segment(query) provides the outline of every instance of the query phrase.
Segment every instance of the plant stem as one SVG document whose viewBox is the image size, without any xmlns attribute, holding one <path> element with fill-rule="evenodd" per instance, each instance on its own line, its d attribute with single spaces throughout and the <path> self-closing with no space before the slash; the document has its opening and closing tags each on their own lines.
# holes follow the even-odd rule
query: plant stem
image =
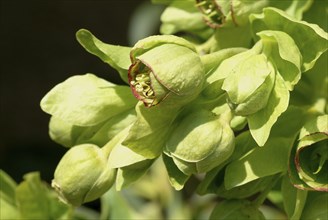
<svg viewBox="0 0 328 220">
<path fill-rule="evenodd" d="M 202 62 L 204 65 L 205 69 L 205 73 L 206 73 L 212 69 L 218 67 L 221 63 L 224 60 L 232 56 L 242 52 L 246 51 L 246 48 L 230 48 L 228 49 L 223 49 L 219 51 L 209 54 L 204 55 L 200 57 Z"/>
<path fill-rule="evenodd" d="M 290 219 L 293 220 L 299 220 L 301 216 L 306 200 L 308 191 L 304 190 L 297 189 L 296 200 L 294 212 Z"/>
</svg>

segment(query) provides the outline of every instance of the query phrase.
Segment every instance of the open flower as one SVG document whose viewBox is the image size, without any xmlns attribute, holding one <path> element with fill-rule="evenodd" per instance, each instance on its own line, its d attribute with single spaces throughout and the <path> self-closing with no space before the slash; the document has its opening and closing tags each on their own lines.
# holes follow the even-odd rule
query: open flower
<svg viewBox="0 0 328 220">
<path fill-rule="evenodd" d="M 215 115 L 211 112 L 204 110 L 199 110 L 201 111 L 194 112 L 186 116 L 178 126 L 173 130 L 172 134 L 167 143 L 165 153 L 172 158 L 177 167 L 183 172 L 188 175 L 195 173 L 201 173 L 206 172 L 221 164 L 230 157 L 234 149 L 234 135 L 228 123 L 222 117 Z"/>
<path fill-rule="evenodd" d="M 55 171 L 54 178 L 52 185 L 56 190 L 62 200 L 76 206 L 78 206 L 84 203 L 97 199 L 108 190 L 114 183 L 116 175 L 116 169 L 111 169 L 108 165 L 107 159 L 108 155 L 100 148 L 95 145 L 89 144 L 83 144 L 74 147 L 67 151 L 59 163 Z"/>
<path fill-rule="evenodd" d="M 146 38 L 138 42 L 132 49 L 130 54 L 132 63 L 129 69 L 128 75 L 130 86 L 135 97 L 144 103 L 146 107 L 152 107 L 164 101 L 170 105 L 182 105 L 194 99 L 200 92 L 202 88 L 204 80 L 204 68 L 199 56 L 196 51 L 193 45 L 187 41 L 181 38 L 174 36 L 169 35 L 165 36 L 154 36 Z"/>
<path fill-rule="evenodd" d="M 300 141 L 297 146 L 293 150 L 291 154 L 289 168 L 290 177 L 292 182 L 297 188 L 320 191 L 328 191 L 328 178 L 327 174 L 328 170 L 328 115 L 322 115 L 312 120 L 305 124 L 300 133 Z"/>
</svg>

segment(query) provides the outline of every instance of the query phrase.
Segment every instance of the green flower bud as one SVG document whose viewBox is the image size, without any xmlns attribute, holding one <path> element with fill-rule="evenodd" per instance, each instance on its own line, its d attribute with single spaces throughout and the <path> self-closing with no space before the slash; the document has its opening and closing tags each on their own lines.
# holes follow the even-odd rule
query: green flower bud
<svg viewBox="0 0 328 220">
<path fill-rule="evenodd" d="M 52 183 L 52 187 L 54 187 L 63 201 L 76 206 L 82 205 L 80 204 L 97 199 L 108 190 L 114 183 L 116 175 L 116 169 L 111 169 L 108 165 L 108 156 L 103 149 L 91 144 L 82 144 L 72 148 L 63 156 L 56 169 Z"/>
<path fill-rule="evenodd" d="M 132 65 L 130 66 L 128 76 L 131 89 L 136 98 L 143 102 L 146 107 L 151 107 L 157 105 L 163 101 L 167 104 L 172 105 L 182 105 L 194 99 L 200 92 L 202 88 L 204 80 L 204 68 L 199 56 L 196 52 L 196 50 L 192 44 L 185 40 L 175 36 L 168 35 L 166 36 L 154 36 L 146 38 L 138 42 L 131 50 L 131 57 Z"/>
<path fill-rule="evenodd" d="M 270 62 L 267 62 L 265 55 L 255 55 L 245 59 L 241 62 L 235 67 L 233 72 L 226 78 L 223 84 L 222 89 L 226 91 L 228 95 L 228 103 L 230 107 L 235 113 L 237 115 L 245 116 L 253 114 L 258 111 L 264 108 L 267 104 L 272 90 L 273 90 L 275 79 L 275 72 Z M 249 70 L 246 72 L 244 71 Z"/>
<path fill-rule="evenodd" d="M 172 157 L 174 162 L 181 171 L 188 175 L 190 174 L 206 172 L 221 164 L 230 157 L 234 149 L 234 136 L 233 132 L 229 126 L 229 124 L 220 117 L 213 114 L 212 112 L 203 110 L 194 112 L 186 116 L 182 121 L 173 131 L 166 145 L 166 154 L 171 157 Z"/>
<path fill-rule="evenodd" d="M 268 5 L 268 1 L 266 0 L 251 1 L 247 0 L 196 0 L 197 4 L 196 5 L 202 13 L 205 21 L 209 26 L 213 28 L 217 28 L 223 26 L 243 26 L 249 22 L 248 17 L 251 13 L 257 13 L 261 12 L 261 9 Z"/>
<path fill-rule="evenodd" d="M 305 124 L 300 133 L 300 141 L 296 147 L 292 151 L 289 164 L 290 166 L 289 172 L 292 183 L 298 188 L 310 190 L 323 191 L 328 191 L 328 175 L 327 177 L 328 168 L 328 115 L 323 115 L 311 120 Z"/>
</svg>

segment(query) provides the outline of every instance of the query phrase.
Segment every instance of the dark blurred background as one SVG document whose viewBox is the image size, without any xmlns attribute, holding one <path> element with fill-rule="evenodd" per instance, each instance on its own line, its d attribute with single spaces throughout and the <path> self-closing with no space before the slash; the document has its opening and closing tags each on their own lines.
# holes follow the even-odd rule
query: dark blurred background
<svg viewBox="0 0 328 220">
<path fill-rule="evenodd" d="M 48 135 L 48 124 L 50 116 L 43 112 L 39 107 L 39 103 L 42 98 L 52 87 L 73 75 L 82 74 L 89 72 L 116 83 L 122 83 L 115 71 L 94 56 L 85 51 L 78 43 L 75 38 L 75 32 L 81 28 L 86 28 L 104 42 L 116 45 L 131 45 L 143 35 L 157 34 L 159 23 L 159 17 L 162 7 L 158 6 L 151 6 L 150 0 L 91 0 L 87 1 L 81 0 L 1 0 L 1 78 L 0 82 L 1 110 L 0 168 L 13 177 L 17 182 L 21 182 L 23 174 L 33 171 L 40 171 L 42 179 L 50 182 L 53 176 L 53 172 L 58 162 L 67 149 L 51 141 Z M 140 18 L 145 20 L 140 23 Z"/>
</svg>

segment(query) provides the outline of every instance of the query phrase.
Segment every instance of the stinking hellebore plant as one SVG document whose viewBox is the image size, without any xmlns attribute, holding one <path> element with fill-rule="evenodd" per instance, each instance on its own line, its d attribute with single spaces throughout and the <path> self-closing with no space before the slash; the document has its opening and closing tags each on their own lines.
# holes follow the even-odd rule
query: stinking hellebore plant
<svg viewBox="0 0 328 220">
<path fill-rule="evenodd" d="M 321 206 L 313 207 L 312 203 L 327 200 L 328 182 L 328 156 L 327 51 L 328 45 L 327 24 L 327 3 L 323 1 L 303 0 L 275 1 L 267 0 L 255 1 L 233 0 L 228 1 L 210 0 L 152 0 L 167 5 L 161 16 L 160 35 L 150 36 L 140 40 L 132 47 L 118 46 L 104 43 L 85 29 L 79 30 L 76 35 L 78 41 L 86 50 L 114 68 L 127 85 L 115 85 L 90 73 L 70 77 L 47 93 L 41 101 L 41 109 L 51 115 L 49 128 L 50 138 L 69 149 L 56 168 L 52 185 L 65 203 L 77 206 L 99 198 L 114 185 L 118 191 L 138 182 L 158 161 L 162 161 L 166 169 L 169 182 L 175 190 L 182 190 L 187 183 L 200 195 L 213 194 L 218 198 L 209 219 L 265 219 L 271 216 L 266 201 L 270 201 L 270 211 L 285 219 L 323 219 L 328 216 L 327 207 Z M 116 195 L 112 188 L 108 194 Z"/>
</svg>

